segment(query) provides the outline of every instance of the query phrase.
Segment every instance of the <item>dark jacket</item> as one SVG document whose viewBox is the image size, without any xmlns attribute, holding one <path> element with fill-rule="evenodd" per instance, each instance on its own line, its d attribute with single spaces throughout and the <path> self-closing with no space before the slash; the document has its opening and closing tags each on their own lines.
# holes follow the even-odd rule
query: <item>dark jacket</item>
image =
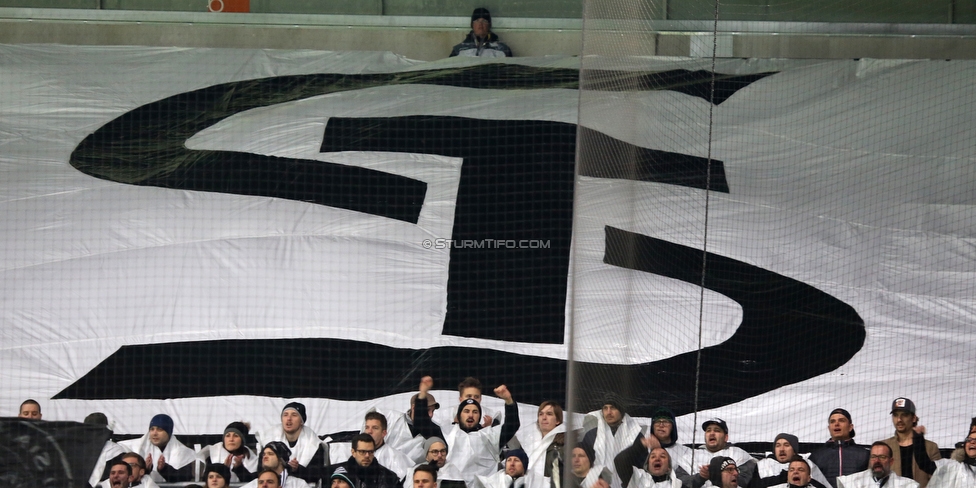
<svg viewBox="0 0 976 488">
<path fill-rule="evenodd" d="M 920 488 L 926 488 L 928 482 L 937 467 L 933 460 L 941 460 L 941 454 L 938 447 L 934 442 L 925 440 L 923 435 L 914 432 L 913 437 L 913 454 L 911 478 L 919 483 Z M 889 445 L 893 453 L 893 459 L 892 470 L 900 476 L 905 476 L 902 472 L 902 467 L 901 450 L 897 438 L 894 436 L 883 441 Z"/>
<path fill-rule="evenodd" d="M 375 459 L 369 466 L 365 467 L 360 466 L 354 457 L 350 457 L 346 462 L 332 465 L 326 467 L 326 476 L 322 478 L 327 481 L 338 466 L 344 466 L 348 472 L 356 476 L 359 480 L 361 484 L 361 488 L 400 488 L 400 481 L 398 477 L 395 473 L 379 464 Z"/>
<path fill-rule="evenodd" d="M 421 435 L 426 439 L 433 437 L 437 437 L 443 439 L 444 435 L 441 428 L 435 424 L 427 413 L 428 405 L 428 398 L 416 398 L 414 406 L 414 419 L 412 423 L 407 423 L 412 436 Z"/>
<path fill-rule="evenodd" d="M 299 464 L 298 468 L 293 470 L 289 468 L 289 475 L 304 479 L 309 485 L 314 485 L 321 479 L 327 479 L 322 477 L 326 456 L 324 446 L 320 445 L 306 467 Z"/>
<path fill-rule="evenodd" d="M 868 465 L 870 452 L 863 446 L 857 445 L 852 439 L 847 441 L 828 441 L 824 447 L 812 453 L 809 459 L 818 466 L 832 486 L 836 488 L 836 478 L 841 475 L 847 475 L 866 470 Z"/>
<path fill-rule="evenodd" d="M 488 38 L 483 40 L 475 38 L 472 30 L 461 43 L 454 46 L 450 55 L 451 57 L 460 55 L 471 56 L 506 57 L 513 57 L 511 49 L 505 44 L 499 41 L 498 37 L 494 32 L 489 32 Z"/>
</svg>

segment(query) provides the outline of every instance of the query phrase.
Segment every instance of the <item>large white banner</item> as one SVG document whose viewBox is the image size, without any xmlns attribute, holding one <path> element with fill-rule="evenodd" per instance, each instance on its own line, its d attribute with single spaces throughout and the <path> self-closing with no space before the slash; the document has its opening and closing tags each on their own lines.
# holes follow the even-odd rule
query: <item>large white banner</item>
<svg viewBox="0 0 976 488">
<path fill-rule="evenodd" d="M 576 59 L 516 59 L 500 66 L 455 59 L 425 64 L 382 53 L 30 46 L 0 46 L 0 363 L 4 376 L 0 410 L 11 415 L 25 397 L 41 401 L 45 419 L 79 420 L 92 411 L 105 411 L 119 433 L 142 433 L 154 413 L 172 414 L 179 433 L 216 433 L 239 418 L 260 427 L 275 422 L 281 407 L 292 397 L 309 405 L 309 425 L 320 433 L 357 429 L 370 406 L 403 411 L 422 373 L 435 375 L 438 400 L 450 409 L 453 385 L 467 374 L 510 385 L 516 398 L 533 403 L 565 391 L 565 359 L 585 361 L 580 396 L 588 409 L 605 390 L 620 390 L 639 416 L 657 402 L 676 408 L 683 442 L 691 442 L 694 423 L 717 414 L 729 421 L 732 441 L 762 441 L 788 430 L 808 442 L 824 441 L 827 412 L 838 406 L 850 410 L 861 442 L 890 436 L 889 402 L 900 395 L 914 400 L 931 439 L 946 447 L 962 437 L 972 415 L 976 297 L 974 98 L 970 86 L 976 63 L 952 61 L 724 61 L 714 70 L 736 85 L 720 100 L 708 100 L 676 83 L 656 89 L 626 90 L 575 84 Z M 710 61 L 667 59 L 592 66 L 643 73 L 708 72 Z M 691 412 L 694 373 L 683 366 L 699 347 L 708 366 L 698 416 Z M 704 291 L 685 255 L 700 256 L 708 251 Z M 647 152 L 645 162 L 624 170 L 619 150 Z M 576 123 L 581 123 L 579 173 L 574 175 Z M 532 406 L 521 409 L 526 424 L 535 420 Z M 627 370 L 641 381 L 620 387 Z M 716 174 L 700 176 L 711 156 Z"/>
</svg>

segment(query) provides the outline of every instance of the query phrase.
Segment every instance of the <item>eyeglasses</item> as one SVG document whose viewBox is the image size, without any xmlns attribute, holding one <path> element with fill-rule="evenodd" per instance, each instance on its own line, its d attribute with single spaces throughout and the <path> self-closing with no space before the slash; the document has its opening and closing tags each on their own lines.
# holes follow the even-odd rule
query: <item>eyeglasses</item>
<svg viewBox="0 0 976 488">
<path fill-rule="evenodd" d="M 428 450 L 428 454 L 435 455 L 445 455 L 449 452 L 448 451 L 447 449 L 430 449 L 432 450 Z"/>
<path fill-rule="evenodd" d="M 962 441 L 965 444 L 976 444 L 976 438 L 970 437 L 968 437 Z"/>
<path fill-rule="evenodd" d="M 722 471 L 727 472 L 737 472 L 739 471 L 737 467 L 733 466 L 731 466 L 722 470 Z"/>
<path fill-rule="evenodd" d="M 887 460 L 891 457 L 887 455 L 873 455 L 873 454 L 869 456 L 870 461 L 871 460 L 876 460 L 885 461 Z"/>
<path fill-rule="evenodd" d="M 672 423 L 670 419 L 654 419 L 653 422 L 653 424 L 670 424 Z"/>
<path fill-rule="evenodd" d="M 374 455 L 375 451 L 376 450 L 366 450 L 354 449 L 354 452 L 358 453 L 358 454 L 366 456 L 367 455 Z"/>
</svg>

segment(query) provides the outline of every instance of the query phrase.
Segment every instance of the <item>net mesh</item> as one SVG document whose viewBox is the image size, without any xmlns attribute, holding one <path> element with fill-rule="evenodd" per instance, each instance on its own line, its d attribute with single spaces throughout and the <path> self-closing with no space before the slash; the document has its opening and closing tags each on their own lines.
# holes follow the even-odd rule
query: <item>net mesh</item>
<svg viewBox="0 0 976 488">
<path fill-rule="evenodd" d="M 504 425 L 516 416 L 505 404 L 509 393 L 519 405 L 519 442 L 540 474 L 572 484 L 572 448 L 584 439 L 614 488 L 626 483 L 613 458 L 638 435 L 654 438 L 654 419 L 671 414 L 678 444 L 702 445 L 705 419 L 723 418 L 733 442 L 761 458 L 781 431 L 798 436 L 804 453 L 821 447 L 828 413 L 838 406 L 850 411 L 862 445 L 892 435 L 891 400 L 911 397 L 930 439 L 952 448 L 970 417 L 974 266 L 973 62 L 871 59 L 876 40 L 853 27 L 823 24 L 791 37 L 792 21 L 867 22 L 940 19 L 954 4 L 922 7 L 904 2 L 700 2 L 611 0 L 583 4 L 582 52 L 578 59 L 519 59 L 507 63 L 416 62 L 383 54 L 75 46 L 0 46 L 0 216 L 4 223 L 0 294 L 2 407 L 12 414 L 26 397 L 39 400 L 45 420 L 79 421 L 92 412 L 104 412 L 115 439 L 143 455 L 155 453 L 142 437 L 157 413 L 172 416 L 174 436 L 195 451 L 220 443 L 228 423 L 245 420 L 244 442 L 256 448 L 277 436 L 286 404 L 299 401 L 305 425 L 326 441 L 317 464 L 345 462 L 370 409 L 386 414 L 389 444 L 399 446 L 410 461 L 385 460 L 396 470 L 409 470 L 429 453 L 410 427 L 411 398 L 432 376 L 433 419 L 449 437 L 469 375 L 480 380 L 482 413 Z M 566 439 L 548 439 L 537 421 L 537 407 L 550 399 L 565 407 Z M 782 58 L 804 42 L 838 46 L 853 59 Z M 72 487 L 87 481 L 97 448 L 86 447 L 87 458 L 62 462 Z M 693 475 L 708 459 L 707 451 L 673 452 L 675 466 Z M 23 486 L 37 481 L 30 462 L 17 458 L 8 469 Z M 608 404 L 626 416 L 616 433 L 605 426 Z M 9 436 L 34 435 L 34 424 L 4 423 Z M 465 465 L 455 456 L 459 478 L 499 466 Z"/>
<path fill-rule="evenodd" d="M 947 125 L 909 122 L 916 119 L 955 125 L 945 103 L 925 96 L 933 85 L 955 85 L 953 72 L 969 63 L 863 59 L 879 52 L 865 43 L 850 49 L 852 60 L 779 59 L 755 53 L 790 52 L 786 49 L 753 49 L 759 44 L 784 46 L 817 38 L 841 44 L 851 39 L 834 35 L 838 26 L 856 39 L 862 26 L 821 25 L 785 41 L 776 27 L 789 31 L 797 25 L 762 23 L 805 20 L 867 22 L 904 15 L 906 5 L 864 3 L 802 5 L 792 2 L 627 2 L 588 2 L 584 8 L 575 217 L 570 409 L 593 414 L 576 424 L 585 432 L 598 423 L 606 404 L 619 405 L 646 427 L 660 406 L 677 415 L 678 443 L 704 444 L 703 422 L 716 417 L 726 420 L 730 439 L 761 457 L 779 432 L 798 434 L 805 452 L 818 449 L 831 434 L 823 431 L 830 411 L 841 406 L 853 412 L 859 442 L 868 444 L 892 436 L 891 403 L 897 396 L 943 398 L 956 388 L 918 369 L 933 357 L 944 357 L 957 346 L 929 339 L 945 325 L 942 307 L 921 295 L 953 293 L 949 283 L 936 284 L 926 264 L 950 258 L 951 251 L 930 249 L 921 234 L 935 229 L 916 220 L 967 190 L 972 180 L 939 187 L 905 175 L 907 161 L 930 162 L 943 171 L 955 172 L 958 144 Z M 929 427 L 942 423 L 954 433 L 965 427 L 968 416 L 939 401 L 926 414 Z M 705 448 L 679 461 L 692 474 L 714 454 Z M 614 351 L 620 368 L 594 363 L 592 348 Z M 604 320 L 614 323 L 614 337 L 587 335 L 590 327 Z M 663 56 L 680 44 L 689 57 Z M 629 297 L 625 305 L 607 300 L 612 294 Z M 969 211 L 957 209 L 948 220 L 963 218 Z M 597 464 L 612 465 L 612 459 L 598 455 Z M 914 57 L 896 50 L 885 57 Z M 899 258 L 892 261 L 886 251 L 893 246 Z M 957 315 L 953 329 L 967 320 Z"/>
</svg>

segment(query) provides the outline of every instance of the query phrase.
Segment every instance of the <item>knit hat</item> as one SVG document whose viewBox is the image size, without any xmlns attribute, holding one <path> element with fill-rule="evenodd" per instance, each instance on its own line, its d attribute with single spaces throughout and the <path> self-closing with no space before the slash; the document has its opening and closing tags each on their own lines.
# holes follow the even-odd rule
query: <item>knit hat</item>
<svg viewBox="0 0 976 488">
<path fill-rule="evenodd" d="M 275 454 L 278 458 L 280 463 L 287 464 L 290 459 L 291 451 L 289 447 L 284 443 L 280 441 L 272 441 L 265 445 L 263 449 L 271 449 Z"/>
<path fill-rule="evenodd" d="M 469 398 L 470 399 L 466 399 L 459 404 L 456 414 L 458 420 L 458 424 L 462 426 L 463 430 L 463 426 L 460 422 L 461 414 L 463 410 L 466 406 L 473 405 L 478 408 L 479 415 L 478 416 L 478 422 L 480 423 L 483 413 L 480 403 L 473 399 Z"/>
<path fill-rule="evenodd" d="M 668 420 L 672 425 L 670 436 L 671 440 L 671 444 L 677 443 L 678 437 L 676 419 L 674 413 L 667 407 L 660 406 L 653 409 L 651 417 L 653 422 L 660 420 Z"/>
<path fill-rule="evenodd" d="M 475 8 L 472 14 L 471 19 L 472 24 L 475 20 L 484 19 L 491 25 L 491 14 L 487 8 L 479 7 L 480 8 Z"/>
<path fill-rule="evenodd" d="M 229 424 L 224 430 L 224 435 L 230 432 L 236 433 L 243 440 L 245 440 L 249 430 L 248 426 L 242 422 L 237 421 Z"/>
<path fill-rule="evenodd" d="M 307 422 L 306 407 L 302 403 L 296 402 L 290 402 L 282 409 L 282 413 L 290 409 L 296 411 L 300 416 L 302 420 L 303 424 Z"/>
<path fill-rule="evenodd" d="M 528 462 L 528 457 L 525 451 L 520 448 L 507 451 L 502 454 L 502 458 L 503 462 L 507 462 L 507 459 L 511 457 L 517 457 L 521 461 L 523 465 L 523 469 L 527 472 L 529 467 Z"/>
<path fill-rule="evenodd" d="M 208 466 L 204 474 L 204 480 L 208 479 L 208 474 L 211 472 L 217 473 L 220 476 L 224 478 L 227 485 L 231 482 L 231 473 L 229 468 L 225 465 L 221 463 L 213 463 Z"/>
<path fill-rule="evenodd" d="M 797 436 L 791 434 L 783 433 L 779 433 L 774 440 L 774 445 L 778 440 L 783 439 L 789 443 L 793 450 L 794 455 L 798 455 L 800 453 L 799 449 L 799 445 Z"/>
<path fill-rule="evenodd" d="M 425 440 L 424 445 L 423 443 L 425 455 L 431 448 L 435 443 L 440 443 L 444 444 L 446 449 L 447 444 L 443 439 L 439 437 L 434 436 Z"/>
<path fill-rule="evenodd" d="M 355 488 L 359 488 L 359 481 L 357 477 L 353 474 L 348 471 L 345 466 L 338 466 L 335 470 L 331 476 L 330 480 L 338 479 L 348 483 L 350 487 Z"/>
<path fill-rule="evenodd" d="M 853 424 L 852 418 L 849 412 L 842 408 L 836 408 L 832 410 L 828 416 L 828 419 L 835 414 L 840 414 L 847 418 L 850 423 Z M 850 437 L 852 438 L 856 435 L 853 427 L 850 432 Z"/>
<path fill-rule="evenodd" d="M 592 466 L 595 461 L 595 452 L 594 447 L 587 442 L 579 442 L 576 447 L 582 449 L 588 458 L 591 466 Z"/>
<path fill-rule="evenodd" d="M 83 423 L 86 424 L 103 426 L 108 427 L 108 421 L 107 416 L 103 413 L 99 412 L 95 412 L 90 414 L 84 419 Z"/>
<path fill-rule="evenodd" d="M 610 405 L 619 410 L 622 415 L 627 413 L 627 406 L 622 399 L 613 392 L 608 392 L 604 397 L 601 406 L 606 405 Z"/>
<path fill-rule="evenodd" d="M 165 414 L 157 414 L 151 419 L 149 428 L 157 427 L 165 431 L 171 437 L 173 433 L 174 423 L 171 417 Z"/>
<path fill-rule="evenodd" d="M 713 458 L 712 458 L 709 464 L 709 480 L 717 486 L 721 486 L 721 481 L 722 471 L 729 466 L 736 466 L 735 462 L 732 458 L 723 456 L 718 456 Z"/>
</svg>

